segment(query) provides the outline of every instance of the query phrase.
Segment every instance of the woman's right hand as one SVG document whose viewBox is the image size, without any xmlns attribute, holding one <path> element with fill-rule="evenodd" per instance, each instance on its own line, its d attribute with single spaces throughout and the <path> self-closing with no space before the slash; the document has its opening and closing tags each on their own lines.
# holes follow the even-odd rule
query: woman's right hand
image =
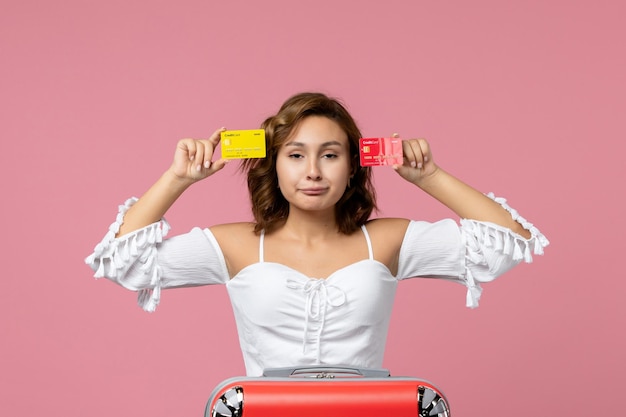
<svg viewBox="0 0 626 417">
<path fill-rule="evenodd" d="M 180 140 L 177 144 L 173 162 L 169 170 L 179 179 L 191 183 L 199 181 L 212 175 L 223 168 L 228 161 L 223 158 L 213 161 L 215 151 L 220 142 L 221 132 L 225 131 L 225 128 L 220 128 L 213 133 L 209 139 L 193 139 L 189 138 Z"/>
</svg>

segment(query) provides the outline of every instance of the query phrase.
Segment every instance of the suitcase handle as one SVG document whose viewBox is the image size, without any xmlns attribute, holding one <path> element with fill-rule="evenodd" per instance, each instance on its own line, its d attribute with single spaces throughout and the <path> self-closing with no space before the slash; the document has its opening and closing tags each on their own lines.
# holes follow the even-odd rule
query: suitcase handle
<svg viewBox="0 0 626 417">
<path fill-rule="evenodd" d="M 263 377 L 316 378 L 379 378 L 385 378 L 390 376 L 389 370 L 385 369 L 362 368 L 358 368 L 343 366 L 313 366 L 309 367 L 297 367 L 269 368 L 264 370 Z"/>
</svg>

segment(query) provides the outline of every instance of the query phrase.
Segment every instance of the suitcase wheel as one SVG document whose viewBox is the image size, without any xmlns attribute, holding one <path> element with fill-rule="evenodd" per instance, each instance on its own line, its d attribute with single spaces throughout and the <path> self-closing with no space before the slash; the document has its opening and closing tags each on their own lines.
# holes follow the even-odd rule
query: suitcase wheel
<svg viewBox="0 0 626 417">
<path fill-rule="evenodd" d="M 450 417 L 449 407 L 446 401 L 435 391 L 430 388 L 423 386 L 418 386 L 418 411 L 420 417 L 431 417 L 435 416 L 440 417 Z"/>
<path fill-rule="evenodd" d="M 220 397 L 213 408 L 211 413 L 211 417 L 241 417 L 243 412 L 243 387 L 237 386 L 228 390 L 222 395 Z"/>
</svg>

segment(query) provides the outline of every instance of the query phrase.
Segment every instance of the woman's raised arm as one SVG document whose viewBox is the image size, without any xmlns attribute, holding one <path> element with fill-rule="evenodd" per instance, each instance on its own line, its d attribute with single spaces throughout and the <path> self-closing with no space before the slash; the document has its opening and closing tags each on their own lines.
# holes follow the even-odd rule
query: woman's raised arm
<svg viewBox="0 0 626 417">
<path fill-rule="evenodd" d="M 116 237 L 122 236 L 160 220 L 167 211 L 189 186 L 212 175 L 223 168 L 227 161 L 223 159 L 212 161 L 213 157 L 220 140 L 220 135 L 224 128 L 215 131 L 208 140 L 182 139 L 177 144 L 173 163 L 169 168 L 127 212 L 124 217 L 124 221 Z"/>
<path fill-rule="evenodd" d="M 449 208 L 461 218 L 494 223 L 510 229 L 514 232 L 526 238 L 532 234 L 519 223 L 513 219 L 510 213 L 497 202 L 445 171 L 435 164 L 429 144 L 425 139 L 403 140 L 403 147 L 404 161 L 403 165 L 397 165 L 393 168 L 406 180 L 414 184 Z"/>
</svg>

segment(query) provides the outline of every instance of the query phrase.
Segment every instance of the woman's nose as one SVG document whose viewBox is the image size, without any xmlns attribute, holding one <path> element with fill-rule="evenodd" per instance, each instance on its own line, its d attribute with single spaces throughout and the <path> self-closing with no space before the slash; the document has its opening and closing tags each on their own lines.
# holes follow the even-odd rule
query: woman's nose
<svg viewBox="0 0 626 417">
<path fill-rule="evenodd" d="M 307 178 L 313 180 L 318 180 L 322 179 L 321 172 L 317 163 L 317 161 L 312 161 L 310 162 L 308 171 Z"/>
</svg>

